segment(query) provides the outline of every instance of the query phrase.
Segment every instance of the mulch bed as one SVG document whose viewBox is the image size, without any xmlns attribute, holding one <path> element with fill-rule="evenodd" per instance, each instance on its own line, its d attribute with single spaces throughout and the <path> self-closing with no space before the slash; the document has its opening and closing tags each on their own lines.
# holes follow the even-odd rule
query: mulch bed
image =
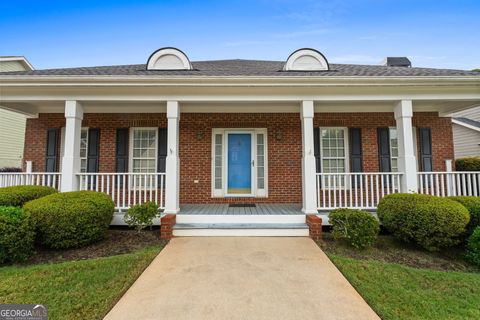
<svg viewBox="0 0 480 320">
<path fill-rule="evenodd" d="M 119 229 L 109 229 L 107 238 L 100 242 L 81 248 L 62 250 L 56 250 L 37 247 L 36 252 L 29 260 L 24 263 L 30 265 L 34 264 L 62 262 L 67 261 L 88 259 L 111 256 L 120 254 L 129 253 L 147 247 L 158 245 L 165 245 L 167 241 L 160 239 L 159 229 L 145 230 L 140 232 L 130 229 L 125 228 Z"/>
<path fill-rule="evenodd" d="M 478 272 L 479 270 L 474 266 L 464 261 L 463 256 L 464 251 L 462 247 L 456 247 L 447 249 L 440 252 L 429 252 L 421 248 L 401 242 L 389 235 L 380 235 L 376 243 L 373 247 L 363 250 L 356 249 L 341 241 L 336 241 L 330 233 L 324 231 L 322 239 L 317 242 L 324 252 L 328 254 L 332 254 L 362 260 L 375 260 L 383 262 L 400 264 L 416 268 L 424 268 L 442 271 Z"/>
</svg>

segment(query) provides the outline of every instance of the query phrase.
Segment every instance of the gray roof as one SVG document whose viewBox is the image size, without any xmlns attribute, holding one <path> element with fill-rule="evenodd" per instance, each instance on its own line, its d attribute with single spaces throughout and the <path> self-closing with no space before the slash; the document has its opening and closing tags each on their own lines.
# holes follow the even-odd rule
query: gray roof
<svg viewBox="0 0 480 320">
<path fill-rule="evenodd" d="M 455 117 L 457 118 L 453 118 L 458 121 L 468 125 L 473 126 L 480 129 L 480 121 L 478 121 L 462 117 Z"/>
<path fill-rule="evenodd" d="M 422 68 L 390 67 L 377 65 L 330 64 L 330 71 L 282 71 L 285 61 L 275 61 L 245 60 L 237 59 L 232 60 L 198 61 L 192 62 L 193 70 L 146 70 L 146 64 L 108 66 L 49 69 L 19 72 L 19 71 L 2 73 L 2 75 L 31 75 L 54 76 L 140 76 L 144 75 L 153 76 L 187 76 L 191 77 L 200 76 L 204 77 L 227 76 L 278 77 L 294 76 L 303 77 L 374 77 L 378 76 L 383 77 L 414 77 L 459 76 L 480 77 L 480 73 L 471 71 L 442 69 Z"/>
</svg>

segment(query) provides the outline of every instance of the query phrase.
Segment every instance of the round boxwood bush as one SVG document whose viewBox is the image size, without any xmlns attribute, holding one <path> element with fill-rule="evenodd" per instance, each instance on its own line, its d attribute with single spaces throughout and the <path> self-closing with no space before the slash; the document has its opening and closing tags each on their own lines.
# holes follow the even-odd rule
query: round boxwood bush
<svg viewBox="0 0 480 320">
<path fill-rule="evenodd" d="M 480 267 L 480 227 L 477 227 L 469 238 L 467 243 L 466 254 L 465 256 L 467 260 L 476 265 Z"/>
<path fill-rule="evenodd" d="M 16 186 L 0 188 L 0 206 L 17 206 L 21 207 L 25 203 L 29 201 L 43 197 L 57 192 L 54 188 L 43 186 L 25 185 L 20 186 Z"/>
<path fill-rule="evenodd" d="M 455 164 L 457 171 L 480 171 L 480 157 L 464 157 L 466 158 L 462 158 L 456 159 Z"/>
<path fill-rule="evenodd" d="M 344 209 L 336 209 L 329 213 L 329 220 L 333 228 L 333 236 L 337 239 L 344 239 L 351 245 L 356 248 L 361 249 L 371 246 L 375 243 L 380 229 L 378 220 L 370 213 L 362 210 Z"/>
<path fill-rule="evenodd" d="M 457 196 L 453 197 L 449 197 L 449 199 L 456 201 L 462 204 L 469 211 L 470 217 L 470 221 L 466 228 L 467 230 L 467 235 L 471 235 L 476 227 L 480 225 L 480 197 L 470 196 Z"/>
<path fill-rule="evenodd" d="M 57 193 L 35 200 L 29 202 L 24 205 L 24 209 L 31 214 L 36 223 L 37 237 L 40 243 L 45 246 L 52 248 L 61 249 L 85 246 L 98 241 L 104 239 L 113 216 L 114 210 L 114 204 L 111 198 L 107 194 L 91 191 L 78 191 L 74 192 Z"/>
<path fill-rule="evenodd" d="M 450 199 L 421 194 L 392 194 L 383 198 L 378 205 L 377 213 L 381 223 L 388 230 L 396 237 L 407 242 L 413 242 L 430 251 L 436 251 L 443 247 L 453 246 L 460 241 L 460 236 L 465 232 L 465 228 L 469 221 L 469 214 L 467 209 L 459 203 Z"/>
<path fill-rule="evenodd" d="M 26 260 L 34 251 L 35 229 L 34 222 L 30 217 L 22 208 L 9 206 L 0 206 L 0 263 L 15 262 Z"/>
</svg>

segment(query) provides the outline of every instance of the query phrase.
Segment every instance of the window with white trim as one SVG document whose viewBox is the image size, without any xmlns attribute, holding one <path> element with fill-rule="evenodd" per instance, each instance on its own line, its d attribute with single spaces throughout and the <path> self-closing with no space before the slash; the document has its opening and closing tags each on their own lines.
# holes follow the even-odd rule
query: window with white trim
<svg viewBox="0 0 480 320">
<path fill-rule="evenodd" d="M 88 148 L 89 135 L 88 137 L 89 128 L 83 126 L 81 130 L 80 145 L 80 173 L 86 173 L 87 171 Z M 64 152 L 65 146 L 64 148 L 65 141 L 65 127 L 62 126 L 60 134 L 60 157 L 59 170 L 61 173 L 62 169 Z"/>
<path fill-rule="evenodd" d="M 398 138 L 397 129 L 394 127 L 390 127 L 389 130 L 390 159 L 391 165 L 391 172 L 398 172 L 398 159 L 399 155 L 398 142 Z M 414 143 L 414 153 L 417 158 L 417 146 L 416 129 L 414 126 L 412 129 L 412 135 Z"/>
<path fill-rule="evenodd" d="M 80 144 L 80 172 L 83 173 L 87 172 L 87 168 L 88 160 L 87 162 L 88 152 L 88 140 L 89 136 L 88 133 L 89 133 L 88 129 L 84 128 L 83 127 L 81 131 Z"/>
<path fill-rule="evenodd" d="M 130 157 L 131 161 L 130 171 L 136 173 L 155 173 L 157 170 L 157 156 L 158 134 L 158 128 L 132 128 Z"/>
<path fill-rule="evenodd" d="M 348 171 L 348 156 L 347 149 L 348 142 L 347 138 L 348 136 L 347 128 L 331 127 L 320 128 L 320 145 L 321 171 L 324 173 L 344 173 Z M 340 181 L 333 182 L 333 177 L 331 184 L 335 184 L 340 186 L 344 185 L 344 177 L 342 177 Z M 328 178 L 326 178 L 323 185 L 328 186 Z"/>
</svg>

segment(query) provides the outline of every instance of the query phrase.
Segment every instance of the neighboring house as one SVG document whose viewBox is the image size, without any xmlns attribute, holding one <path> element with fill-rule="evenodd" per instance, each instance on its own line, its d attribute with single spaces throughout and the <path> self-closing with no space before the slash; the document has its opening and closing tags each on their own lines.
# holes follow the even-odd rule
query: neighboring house
<svg viewBox="0 0 480 320">
<path fill-rule="evenodd" d="M 5 167 L 21 167 L 23 154 L 26 118 L 25 115 L 3 109 L 0 107 L 0 137 L 2 137 L 0 140 L 0 168 Z M 13 56 L 6 57 L 0 57 L 0 72 L 33 70 L 31 64 L 27 61 L 25 57 Z"/>
<path fill-rule="evenodd" d="M 472 108 L 465 111 L 458 112 L 452 115 L 453 131 L 454 142 L 455 158 L 475 156 L 480 156 L 480 106 L 475 108 Z"/>
<path fill-rule="evenodd" d="M 404 59 L 387 60 L 388 65 L 360 65 L 330 64 L 324 55 L 314 49 L 301 49 L 294 52 L 284 61 L 228 60 L 190 62 L 183 52 L 174 48 L 162 48 L 151 54 L 145 64 L 40 70 L 2 74 L 2 105 L 33 116 L 27 122 L 24 160 L 32 162 L 34 172 L 48 172 L 32 176 L 65 191 L 86 189 L 110 193 L 120 213 L 133 204 L 155 200 L 167 214 L 176 214 L 175 235 L 300 235 L 305 233 L 305 215 L 321 213 L 340 207 L 374 209 L 385 194 L 400 192 L 431 193 L 441 195 L 474 193 L 461 187 L 461 175 L 438 173 L 450 170 L 454 151 L 451 119 L 447 115 L 480 103 L 480 74 L 468 71 L 407 67 Z M 31 183 L 30 176 L 24 175 L 25 182 Z M 121 221 L 121 215 L 116 215 L 114 223 Z"/>
</svg>

